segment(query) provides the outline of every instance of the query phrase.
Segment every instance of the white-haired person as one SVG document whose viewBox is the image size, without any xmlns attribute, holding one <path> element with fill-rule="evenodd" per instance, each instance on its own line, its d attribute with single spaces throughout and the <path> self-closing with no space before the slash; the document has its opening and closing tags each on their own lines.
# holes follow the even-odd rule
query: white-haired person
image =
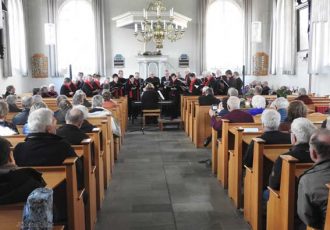
<svg viewBox="0 0 330 230">
<path fill-rule="evenodd" d="M 253 117 L 249 114 L 241 110 L 240 109 L 240 99 L 237 97 L 233 96 L 229 98 L 227 102 L 227 107 L 229 111 L 230 112 L 221 118 L 229 120 L 229 122 L 234 123 L 252 123 L 254 122 Z M 218 131 L 218 137 L 221 137 L 222 125 L 222 120 L 217 120 L 216 117 L 216 113 L 211 109 L 210 108 L 209 113 L 209 114 L 211 118 L 211 125 L 214 129 Z"/>
<path fill-rule="evenodd" d="M 104 108 L 103 109 L 103 104 L 104 100 L 102 96 L 100 95 L 94 95 L 92 99 L 92 107 L 89 111 L 89 116 L 91 117 L 95 117 L 111 115 L 113 114 L 108 110 Z"/>
<path fill-rule="evenodd" d="M 291 143 L 290 134 L 285 132 L 280 132 L 279 130 L 280 122 L 281 118 L 279 113 L 275 110 L 271 109 L 265 109 L 261 116 L 261 120 L 264 133 L 260 136 L 257 138 L 260 138 L 264 140 L 266 145 L 267 144 L 289 144 Z M 253 167 L 254 142 L 252 141 L 249 145 L 246 152 L 244 156 L 243 164 L 249 167 Z M 272 169 L 268 170 L 269 171 Z"/>
<path fill-rule="evenodd" d="M 310 140 L 310 156 L 314 163 L 313 167 L 304 172 L 300 177 L 298 187 L 297 213 L 300 219 L 304 224 L 316 229 L 326 229 L 325 222 L 327 211 L 329 189 L 324 185 L 330 182 L 330 130 L 320 129 L 313 134 Z"/>
<path fill-rule="evenodd" d="M 270 107 L 275 109 L 280 113 L 281 117 L 281 122 L 284 122 L 286 119 L 288 114 L 288 110 L 289 102 L 286 98 L 282 97 L 278 97 L 280 98 L 275 99 L 270 106 Z"/>
<path fill-rule="evenodd" d="M 2 101 L 0 101 L 0 136 L 12 135 L 17 134 L 19 133 L 15 125 L 11 123 L 6 121 L 6 117 L 9 111 L 8 105 L 6 102 Z"/>
<path fill-rule="evenodd" d="M 254 95 L 262 95 L 263 87 L 262 89 L 261 84 L 262 83 L 258 82 L 255 84 L 259 84 L 255 86 L 254 89 Z"/>
<path fill-rule="evenodd" d="M 239 91 L 235 88 L 232 87 L 228 89 L 227 95 L 230 97 L 230 96 L 234 96 L 238 97 L 239 95 Z"/>
<path fill-rule="evenodd" d="M 94 128 L 95 128 L 97 127 L 93 125 L 87 120 L 89 116 L 89 114 L 88 109 L 83 105 L 77 105 L 73 106 L 73 108 L 78 109 L 82 112 L 84 116 L 84 120 L 80 128 L 83 132 L 88 133 L 92 132 Z"/>
<path fill-rule="evenodd" d="M 17 96 L 15 95 L 9 95 L 6 97 L 6 101 L 8 105 L 9 111 L 10 112 L 22 112 L 22 109 L 19 108 L 16 103 L 17 101 Z"/>
<path fill-rule="evenodd" d="M 43 97 L 42 99 L 41 95 L 37 94 L 32 96 L 33 102 L 34 103 L 38 103 L 43 102 Z"/>
<path fill-rule="evenodd" d="M 58 110 L 57 110 L 54 112 L 54 116 L 57 121 L 57 124 L 65 124 L 65 118 L 67 113 L 72 107 L 72 105 L 70 101 L 66 99 L 63 99 L 62 101 L 61 99 L 58 105 Z"/>
<path fill-rule="evenodd" d="M 91 108 L 91 103 L 86 99 L 86 95 L 84 91 L 80 90 L 77 90 L 73 96 L 72 103 L 73 105 L 77 105 L 81 104 L 89 108 L 90 106 Z"/>
<path fill-rule="evenodd" d="M 29 117 L 31 113 L 39 109 L 43 109 L 48 107 L 47 106 L 44 102 L 37 102 L 39 103 L 34 103 L 31 107 L 29 111 Z M 23 127 L 23 134 L 25 134 L 25 135 L 29 133 L 30 132 L 29 129 L 28 123 L 25 123 Z"/>
<path fill-rule="evenodd" d="M 252 101 L 251 103 L 253 108 L 248 110 L 248 113 L 252 115 L 253 116 L 260 114 L 263 112 L 266 106 L 266 101 L 265 97 L 259 95 L 255 95 L 254 97 L 253 95 Z"/>
<path fill-rule="evenodd" d="M 293 157 L 297 159 L 301 163 L 312 163 L 312 160 L 310 156 L 309 149 L 310 149 L 309 142 L 310 138 L 317 129 L 317 127 L 310 121 L 306 118 L 298 118 L 293 121 L 291 128 L 291 142 L 293 146 L 287 153 L 281 155 L 288 155 Z M 282 161 L 281 157 L 278 157 L 274 164 L 272 172 L 269 178 L 269 186 L 274 189 L 279 190 L 280 188 Z"/>
<path fill-rule="evenodd" d="M 30 109 L 33 104 L 33 98 L 30 96 L 24 96 L 22 99 L 22 105 L 23 109 L 22 112 L 21 112 L 17 114 L 13 117 L 12 121 L 14 125 L 23 125 L 27 123 L 28 118 L 30 111 Z"/>
<path fill-rule="evenodd" d="M 55 90 L 55 85 L 53 84 L 49 84 L 48 89 L 48 94 L 49 94 L 51 98 L 57 98 L 58 96 L 58 94 Z"/>
<path fill-rule="evenodd" d="M 304 102 L 305 105 L 309 105 L 314 104 L 314 103 L 311 98 L 307 95 L 307 92 L 305 88 L 299 88 L 298 91 L 298 95 L 300 95 L 296 98 L 294 99 L 297 100 Z"/>
<path fill-rule="evenodd" d="M 214 96 L 214 93 L 212 88 L 205 86 L 202 90 L 203 95 L 199 96 L 198 101 L 200 106 L 213 105 L 218 105 L 220 102 L 220 100 Z"/>
</svg>

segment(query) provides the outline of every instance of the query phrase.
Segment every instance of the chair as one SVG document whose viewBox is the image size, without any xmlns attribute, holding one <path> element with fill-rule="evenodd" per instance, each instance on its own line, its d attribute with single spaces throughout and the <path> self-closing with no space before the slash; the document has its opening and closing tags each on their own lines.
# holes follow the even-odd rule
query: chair
<svg viewBox="0 0 330 230">
<path fill-rule="evenodd" d="M 158 117 L 158 121 L 160 119 L 161 115 L 161 110 L 159 109 L 145 109 L 147 110 L 142 110 L 143 116 L 143 120 L 142 129 L 144 129 L 146 121 L 146 117 Z"/>
</svg>

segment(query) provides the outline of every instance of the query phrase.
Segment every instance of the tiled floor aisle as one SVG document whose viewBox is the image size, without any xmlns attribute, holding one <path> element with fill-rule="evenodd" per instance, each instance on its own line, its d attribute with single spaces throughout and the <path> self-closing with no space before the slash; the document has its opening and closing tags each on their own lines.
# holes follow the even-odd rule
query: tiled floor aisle
<svg viewBox="0 0 330 230">
<path fill-rule="evenodd" d="M 249 229 L 242 216 L 238 215 L 224 191 L 210 171 L 204 164 L 199 164 L 198 160 L 210 157 L 210 150 L 196 149 L 183 132 L 175 131 L 162 132 L 156 131 L 148 131 L 143 136 L 141 132 L 128 133 L 125 137 L 125 142 L 118 160 L 115 166 L 115 170 L 110 187 L 107 191 L 105 200 L 97 224 L 97 230 L 105 229 L 118 230 L 216 230 L 228 229 L 232 230 Z"/>
</svg>

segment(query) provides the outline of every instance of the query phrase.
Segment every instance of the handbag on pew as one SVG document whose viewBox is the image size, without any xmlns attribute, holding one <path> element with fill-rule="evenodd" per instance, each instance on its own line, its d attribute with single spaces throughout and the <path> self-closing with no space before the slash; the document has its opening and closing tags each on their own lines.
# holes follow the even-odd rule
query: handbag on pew
<svg viewBox="0 0 330 230">
<path fill-rule="evenodd" d="M 16 169 L 12 170 L 7 173 L 0 175 L 0 204 L 11 204 L 21 202 L 25 202 L 31 192 L 37 188 L 44 187 L 47 185 L 42 177 L 42 174 L 34 169 L 30 168 L 23 168 L 21 169 Z"/>
<path fill-rule="evenodd" d="M 23 214 L 23 222 L 21 228 L 23 230 L 51 230 L 53 227 L 53 190 L 46 188 L 37 188 L 30 194 L 24 207 Z"/>
</svg>

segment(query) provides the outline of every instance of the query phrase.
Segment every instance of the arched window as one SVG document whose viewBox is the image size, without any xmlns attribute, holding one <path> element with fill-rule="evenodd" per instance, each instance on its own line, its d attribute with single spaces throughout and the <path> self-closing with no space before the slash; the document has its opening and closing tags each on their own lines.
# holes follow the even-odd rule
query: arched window
<svg viewBox="0 0 330 230">
<path fill-rule="evenodd" d="M 96 58 L 95 37 L 94 16 L 90 0 L 68 0 L 63 3 L 59 9 L 58 18 L 58 31 L 57 35 L 59 72 L 63 74 L 63 73 L 67 72 L 69 65 L 72 65 L 73 74 L 75 75 L 79 72 L 90 73 L 94 73 L 96 70 Z"/>
<path fill-rule="evenodd" d="M 8 2 L 8 16 L 9 38 L 9 53 L 10 63 L 9 68 L 11 68 L 11 76 L 22 75 L 26 75 L 27 73 L 26 45 L 26 41 L 24 20 L 23 7 L 22 0 L 12 0 Z"/>
<path fill-rule="evenodd" d="M 244 60 L 244 11 L 237 3 L 231 0 L 217 0 L 210 5 L 207 12 L 206 42 L 206 63 L 208 69 L 219 68 L 223 70 L 228 69 L 237 70 L 242 67 Z"/>
</svg>

